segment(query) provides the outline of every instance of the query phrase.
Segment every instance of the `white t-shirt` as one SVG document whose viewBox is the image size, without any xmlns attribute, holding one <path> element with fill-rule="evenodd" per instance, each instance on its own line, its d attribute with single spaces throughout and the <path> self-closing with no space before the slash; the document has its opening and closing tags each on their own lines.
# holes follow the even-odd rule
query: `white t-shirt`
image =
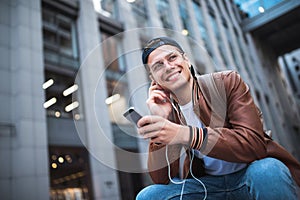
<svg viewBox="0 0 300 200">
<path fill-rule="evenodd" d="M 205 170 L 206 173 L 212 175 L 224 175 L 236 172 L 242 169 L 248 165 L 245 163 L 238 163 L 228 162 L 223 160 L 217 159 L 201 154 L 201 152 L 197 150 L 193 150 L 195 155 L 199 158 L 203 158 Z M 188 104 L 181 106 L 180 107 L 181 110 L 185 118 L 187 125 L 193 126 L 201 128 L 203 127 L 203 125 L 198 117 L 194 112 L 193 109 L 193 104 L 191 100 Z"/>
</svg>

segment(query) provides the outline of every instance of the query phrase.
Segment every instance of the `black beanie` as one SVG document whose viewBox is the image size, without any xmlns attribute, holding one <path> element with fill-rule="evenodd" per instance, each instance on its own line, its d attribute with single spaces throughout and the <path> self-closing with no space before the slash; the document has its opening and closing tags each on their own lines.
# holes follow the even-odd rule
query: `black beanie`
<svg viewBox="0 0 300 200">
<path fill-rule="evenodd" d="M 168 37 L 160 37 L 152 39 L 151 40 L 147 42 L 146 46 L 143 49 L 142 58 L 143 64 L 147 64 L 148 58 L 148 57 L 152 51 L 153 51 L 157 48 L 163 45 L 169 45 L 177 47 L 182 53 L 184 52 L 180 45 L 174 40 Z"/>
</svg>

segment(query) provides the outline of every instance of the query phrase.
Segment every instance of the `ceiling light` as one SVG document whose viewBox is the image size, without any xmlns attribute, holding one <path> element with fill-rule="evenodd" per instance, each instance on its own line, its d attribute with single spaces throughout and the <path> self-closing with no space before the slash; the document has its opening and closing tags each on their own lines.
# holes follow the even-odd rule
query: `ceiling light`
<svg viewBox="0 0 300 200">
<path fill-rule="evenodd" d="M 75 120 L 79 120 L 81 118 L 80 114 L 75 114 L 74 116 Z"/>
<path fill-rule="evenodd" d="M 105 100 L 105 102 L 107 105 L 111 104 L 120 99 L 121 95 L 120 97 L 120 94 L 116 94 L 114 95 L 113 95 L 109 97 Z"/>
<path fill-rule="evenodd" d="M 189 33 L 187 29 L 183 29 L 182 32 L 183 35 L 187 36 Z"/>
<path fill-rule="evenodd" d="M 43 89 L 46 89 L 52 85 L 53 85 L 54 81 L 53 79 L 49 79 L 49 80 L 45 82 L 42 86 Z"/>
<path fill-rule="evenodd" d="M 264 9 L 261 5 L 258 9 L 260 13 L 264 13 L 265 10 Z"/>
<path fill-rule="evenodd" d="M 78 89 L 78 85 L 76 84 L 74 84 L 74 85 L 70 87 L 63 91 L 63 95 L 66 96 L 70 95 L 71 94 L 77 90 Z"/>
<path fill-rule="evenodd" d="M 51 166 L 54 170 L 55 169 L 57 168 L 57 164 L 56 163 L 52 163 Z"/>
<path fill-rule="evenodd" d="M 66 112 L 69 112 L 74 109 L 78 107 L 79 105 L 78 101 L 76 101 L 66 106 L 65 109 Z"/>
<path fill-rule="evenodd" d="M 52 160 L 56 160 L 57 158 L 57 156 L 55 155 L 53 155 L 51 156 Z"/>
<path fill-rule="evenodd" d="M 59 118 L 61 115 L 62 114 L 58 111 L 55 111 L 55 117 Z"/>
<path fill-rule="evenodd" d="M 64 158 L 63 157 L 59 157 L 58 160 L 59 163 L 63 163 L 64 162 Z"/>
<path fill-rule="evenodd" d="M 72 162 L 72 159 L 70 155 L 66 155 L 65 158 L 69 164 L 70 163 Z"/>
<path fill-rule="evenodd" d="M 51 99 L 47 101 L 43 104 L 44 108 L 48 108 L 49 107 L 57 102 L 57 99 L 54 97 L 52 98 Z"/>
</svg>

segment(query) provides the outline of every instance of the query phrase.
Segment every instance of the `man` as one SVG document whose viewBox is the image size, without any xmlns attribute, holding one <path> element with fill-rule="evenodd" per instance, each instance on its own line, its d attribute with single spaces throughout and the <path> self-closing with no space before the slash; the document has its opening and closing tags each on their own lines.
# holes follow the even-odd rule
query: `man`
<svg viewBox="0 0 300 200">
<path fill-rule="evenodd" d="M 152 83 L 149 89 L 149 96 L 147 104 L 152 116 L 145 116 L 138 121 L 138 132 L 146 139 L 150 139 L 148 165 L 150 176 L 155 184 L 144 188 L 137 196 L 137 200 L 148 199 L 229 199 L 297 199 L 295 185 L 295 181 L 300 185 L 300 164 L 284 149 L 264 134 L 261 114 L 255 105 L 248 87 L 237 73 L 232 71 L 220 72 L 212 74 L 213 81 L 220 94 L 224 93 L 225 97 L 217 104 L 212 102 L 218 97 L 213 96 L 207 97 L 207 91 L 212 91 L 212 84 L 205 85 L 201 76 L 197 77 L 187 56 L 177 42 L 170 38 L 160 37 L 149 41 L 143 51 L 142 59 L 150 75 Z M 183 165 L 182 161 L 183 155 L 181 154 L 182 146 L 187 151 Z M 224 110 L 214 108 L 219 106 L 225 102 Z"/>
</svg>

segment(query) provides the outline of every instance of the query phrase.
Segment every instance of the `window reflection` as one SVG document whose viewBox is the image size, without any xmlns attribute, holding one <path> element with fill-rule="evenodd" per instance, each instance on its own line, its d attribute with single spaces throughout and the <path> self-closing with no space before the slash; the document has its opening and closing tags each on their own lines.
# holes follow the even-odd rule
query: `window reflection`
<svg viewBox="0 0 300 200">
<path fill-rule="evenodd" d="M 75 115 L 80 118 L 80 113 L 79 108 L 80 104 L 78 100 L 78 85 L 74 83 L 74 77 L 67 75 L 60 74 L 56 72 L 45 70 L 45 78 L 46 82 L 42 85 L 45 85 L 50 82 L 53 82 L 51 86 L 45 88 L 45 101 L 44 106 L 47 110 L 47 115 L 59 118 L 60 117 L 71 118 Z"/>
<path fill-rule="evenodd" d="M 117 19 L 118 17 L 117 7 L 116 0 L 93 0 L 95 10 L 106 17 L 113 18 L 113 19 Z"/>
<path fill-rule="evenodd" d="M 270 9 L 280 3 L 284 1 L 285 0 L 251 0 L 253 1 L 245 0 L 234 0 L 235 3 L 246 13 L 248 17 L 253 17 L 260 14 L 265 12 L 266 10 Z"/>
<path fill-rule="evenodd" d="M 181 18 L 183 26 L 182 34 L 185 35 L 193 36 L 193 33 L 192 26 L 189 14 L 187 7 L 186 1 L 184 1 L 178 0 L 178 2 L 180 13 Z"/>
<path fill-rule="evenodd" d="M 158 12 L 159 16 L 160 14 L 160 19 L 162 23 L 164 28 L 172 29 L 173 28 L 172 23 L 171 17 L 172 11 L 170 9 L 169 1 L 167 0 L 156 0 L 156 5 Z"/>
<path fill-rule="evenodd" d="M 102 47 L 103 57 L 105 65 L 105 71 L 107 91 L 107 97 L 105 101 L 108 109 L 112 129 L 113 141 L 115 145 L 119 148 L 129 152 L 138 152 L 138 145 L 136 129 L 122 114 L 129 106 L 129 94 L 128 81 L 126 76 L 125 57 L 122 53 L 122 39 L 115 36 L 111 37 L 111 35 L 105 32 L 101 32 L 101 39 L 103 40 Z M 119 173 L 118 175 L 121 195 L 122 195 L 122 199 L 134 199 L 139 190 L 140 191 L 143 184 L 141 174 L 125 172 L 127 173 Z M 115 152 L 117 162 L 124 159 L 124 154 L 119 151 Z M 138 162 L 134 164 L 140 163 Z"/>
<path fill-rule="evenodd" d="M 105 102 L 109 109 L 110 121 L 113 123 L 120 124 L 129 123 L 120 113 L 125 110 L 128 106 L 128 84 L 127 79 L 125 75 L 126 69 L 124 63 L 124 58 L 121 54 L 121 39 L 116 37 L 110 37 L 110 35 L 103 32 L 101 36 L 104 41 L 102 46 L 103 50 L 103 55 L 105 67 L 105 71 L 107 92 L 107 97 Z"/>
<path fill-rule="evenodd" d="M 147 18 L 147 14 L 146 5 L 144 0 L 136 0 L 133 2 L 129 4 L 132 6 L 132 9 L 134 16 L 137 21 L 137 26 L 139 27 L 143 27 L 147 26 L 148 22 Z"/>
<path fill-rule="evenodd" d="M 222 39 L 221 36 L 219 28 L 214 14 L 212 13 L 209 14 L 209 15 L 213 30 L 218 43 L 216 44 L 218 44 L 218 48 L 223 61 L 226 67 L 229 68 L 229 65 L 228 56 L 226 52 L 225 50 L 224 52 L 224 44 Z"/>
<path fill-rule="evenodd" d="M 51 189 L 50 190 L 50 200 L 56 200 L 60 199 L 62 200 L 66 199 L 71 200 L 89 200 L 93 199 L 91 184 L 91 179 L 89 167 L 89 162 L 88 153 L 85 148 L 77 147 L 68 147 L 54 146 L 50 146 L 49 149 L 50 180 Z"/>
<path fill-rule="evenodd" d="M 43 44 L 44 48 L 45 78 L 44 82 L 42 86 L 45 91 L 45 101 L 43 105 L 46 110 L 47 108 L 47 115 L 51 117 L 62 118 L 73 118 L 73 113 L 75 119 L 79 120 L 82 116 L 80 110 L 80 103 L 78 91 L 78 85 L 74 83 L 76 71 L 79 67 L 79 60 L 78 56 L 75 20 L 49 8 L 44 7 L 42 11 L 43 23 Z"/>
<path fill-rule="evenodd" d="M 230 50 L 232 56 L 235 64 L 235 67 L 239 70 L 241 65 L 238 59 L 236 51 L 238 50 L 234 49 L 233 44 L 233 40 L 232 35 L 229 30 L 229 27 L 225 24 L 223 24 L 225 32 L 227 37 L 228 43 Z"/>
<path fill-rule="evenodd" d="M 212 55 L 212 50 L 210 41 L 208 37 L 207 29 L 204 22 L 203 18 L 203 14 L 201 10 L 200 4 L 197 2 L 193 0 L 193 6 L 196 18 L 198 25 L 199 30 L 205 46 L 207 51 L 211 57 Z"/>
<path fill-rule="evenodd" d="M 44 55 L 46 61 L 53 64 L 58 65 L 62 65 L 69 68 L 74 69 L 78 69 L 79 67 L 77 45 L 76 34 L 75 21 L 72 19 L 55 12 L 51 10 L 43 9 L 42 15 L 43 17 L 43 21 Z"/>
</svg>

